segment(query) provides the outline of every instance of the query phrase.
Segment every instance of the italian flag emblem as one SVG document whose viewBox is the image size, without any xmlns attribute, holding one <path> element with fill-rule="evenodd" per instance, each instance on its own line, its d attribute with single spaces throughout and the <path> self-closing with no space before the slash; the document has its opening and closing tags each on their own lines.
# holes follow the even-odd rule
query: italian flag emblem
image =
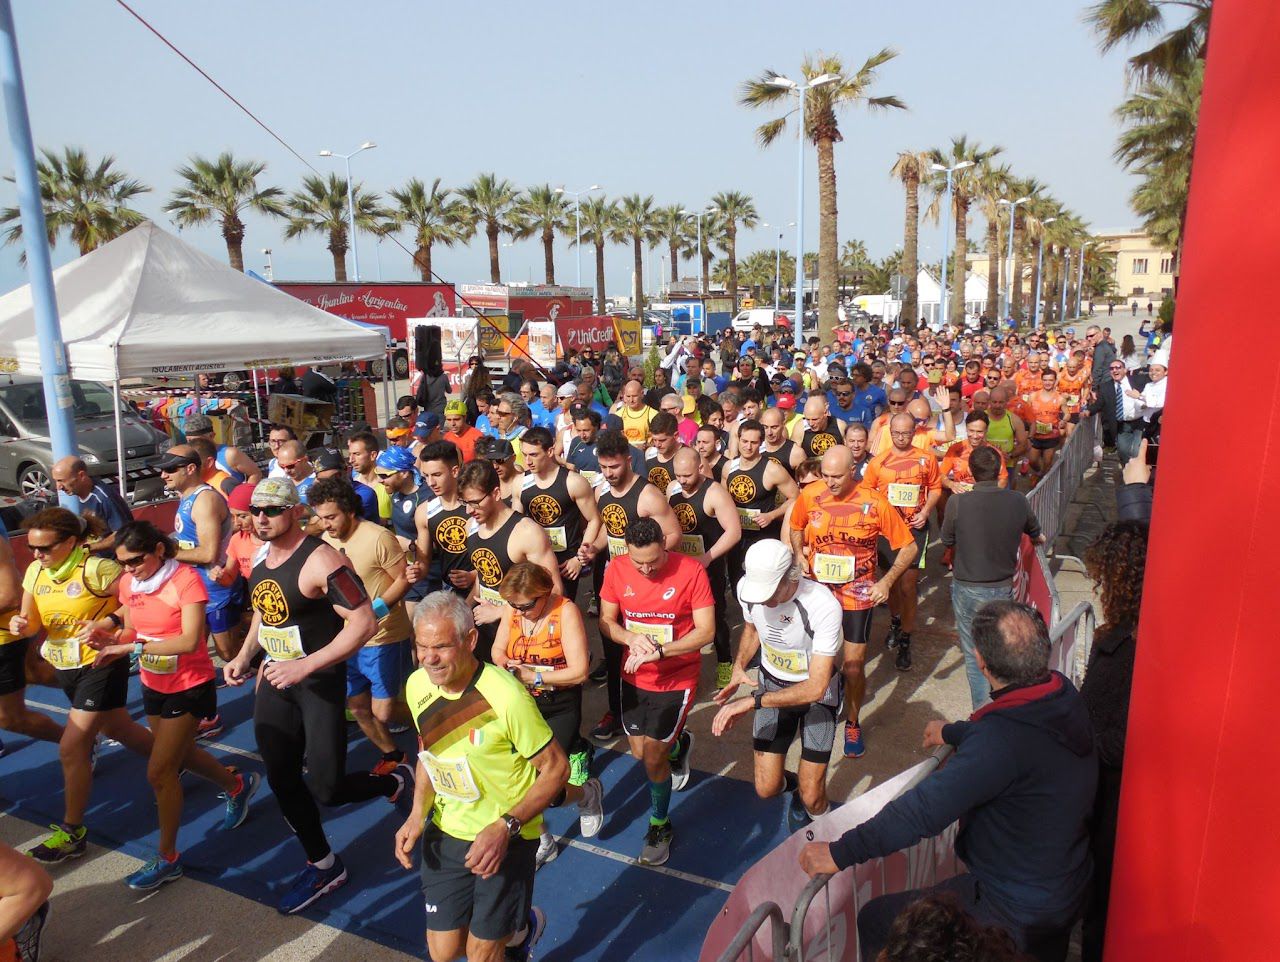
<svg viewBox="0 0 1280 962">
<path fill-rule="evenodd" d="M 484 735 L 481 729 L 469 729 L 468 738 L 471 744 L 478 746 L 482 744 L 484 740 Z"/>
</svg>

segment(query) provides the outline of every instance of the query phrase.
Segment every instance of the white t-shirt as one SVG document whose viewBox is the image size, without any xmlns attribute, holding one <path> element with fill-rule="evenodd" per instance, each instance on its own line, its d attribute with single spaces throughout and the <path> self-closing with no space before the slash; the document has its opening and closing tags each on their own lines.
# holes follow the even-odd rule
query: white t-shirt
<svg viewBox="0 0 1280 962">
<path fill-rule="evenodd" d="M 803 577 L 791 601 L 774 607 L 740 602 L 746 621 L 755 627 L 760 637 L 760 657 L 763 668 L 774 679 L 787 684 L 808 679 L 809 658 L 813 655 L 838 656 L 842 640 L 842 608 L 830 589 Z"/>
</svg>

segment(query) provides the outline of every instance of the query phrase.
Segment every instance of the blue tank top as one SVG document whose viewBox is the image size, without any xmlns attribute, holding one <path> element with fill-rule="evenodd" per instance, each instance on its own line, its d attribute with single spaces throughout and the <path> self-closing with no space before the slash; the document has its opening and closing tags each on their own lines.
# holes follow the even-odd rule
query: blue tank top
<svg viewBox="0 0 1280 962">
<path fill-rule="evenodd" d="M 219 468 L 225 472 L 238 484 L 246 482 L 246 476 L 241 472 L 231 467 L 227 460 L 226 453 L 228 449 L 227 445 L 218 445 L 215 461 Z"/>
<path fill-rule="evenodd" d="M 207 485 L 202 485 L 181 499 L 175 518 L 175 538 L 180 548 L 194 548 L 200 545 L 197 526 L 192 517 L 192 513 L 197 499 L 203 492 L 215 490 Z M 228 604 L 237 594 L 237 585 L 224 586 L 211 579 L 205 565 L 192 565 L 197 571 L 209 594 L 208 609 L 215 610 Z M 231 535 L 231 523 L 229 514 L 223 523 L 219 553 L 220 564 L 225 562 L 225 551 Z"/>
</svg>

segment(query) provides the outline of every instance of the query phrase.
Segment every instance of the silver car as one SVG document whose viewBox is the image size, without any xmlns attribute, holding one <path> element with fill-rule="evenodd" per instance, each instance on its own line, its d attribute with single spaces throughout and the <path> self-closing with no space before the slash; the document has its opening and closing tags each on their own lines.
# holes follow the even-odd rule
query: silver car
<svg viewBox="0 0 1280 962">
<path fill-rule="evenodd" d="M 38 377 L 0 374 L 0 489 L 13 490 L 25 498 L 57 499 L 50 473 L 53 461 L 42 381 Z M 113 408 L 115 401 L 111 388 L 95 381 L 71 380 L 77 441 L 81 455 L 92 477 L 117 477 L 118 468 Z M 143 421 L 134 410 L 123 404 L 121 417 L 127 488 L 137 489 L 134 498 L 153 488 L 158 494 L 162 486 L 153 464 L 169 445 L 169 437 Z"/>
</svg>

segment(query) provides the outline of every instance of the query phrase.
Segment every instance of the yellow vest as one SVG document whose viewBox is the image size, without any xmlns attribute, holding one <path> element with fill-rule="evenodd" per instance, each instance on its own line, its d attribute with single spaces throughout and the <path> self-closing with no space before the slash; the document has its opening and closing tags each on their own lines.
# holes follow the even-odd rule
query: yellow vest
<svg viewBox="0 0 1280 962">
<path fill-rule="evenodd" d="M 71 669 L 92 665 L 98 653 L 92 648 L 76 642 L 76 636 L 81 629 L 81 622 L 103 618 L 121 606 L 113 585 L 122 571 L 118 563 L 111 559 L 87 556 L 74 569 L 70 577 L 58 583 L 36 560 L 30 564 L 23 579 L 23 588 L 31 594 L 48 635 L 41 648 L 41 654 L 54 668 Z"/>
</svg>

